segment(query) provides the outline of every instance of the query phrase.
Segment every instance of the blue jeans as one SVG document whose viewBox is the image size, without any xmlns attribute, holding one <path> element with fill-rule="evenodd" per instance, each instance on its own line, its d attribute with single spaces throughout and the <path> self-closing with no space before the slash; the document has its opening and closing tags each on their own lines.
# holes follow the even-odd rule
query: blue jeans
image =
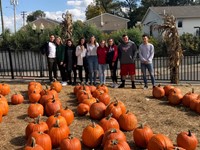
<svg viewBox="0 0 200 150">
<path fill-rule="evenodd" d="M 147 69 L 149 73 L 151 78 L 151 82 L 154 87 L 155 83 L 155 79 L 153 73 L 153 64 L 152 63 L 148 64 L 141 63 L 141 72 L 142 70 L 144 84 L 147 85 L 146 73 L 146 69 Z"/>
<path fill-rule="evenodd" d="M 107 64 L 99 64 L 98 66 L 99 70 L 99 74 L 100 84 L 105 84 L 106 80 L 106 74 Z"/>
<path fill-rule="evenodd" d="M 95 85 L 96 83 L 97 72 L 98 66 L 98 60 L 97 56 L 87 56 L 87 58 L 89 69 L 89 76 L 90 84 L 94 83 Z"/>
</svg>

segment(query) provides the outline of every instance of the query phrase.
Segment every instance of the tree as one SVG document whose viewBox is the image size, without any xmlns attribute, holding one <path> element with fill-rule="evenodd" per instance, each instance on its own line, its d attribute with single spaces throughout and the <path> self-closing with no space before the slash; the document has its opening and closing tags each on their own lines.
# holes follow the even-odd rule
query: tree
<svg viewBox="0 0 200 150">
<path fill-rule="evenodd" d="M 39 18 L 47 16 L 46 15 L 43 11 L 39 10 L 36 10 L 36 11 L 32 13 L 27 16 L 27 22 L 31 22 L 38 19 Z"/>
<path fill-rule="evenodd" d="M 173 15 L 169 15 L 167 13 L 164 17 L 164 23 L 160 25 L 157 26 L 158 31 L 159 31 L 164 34 L 164 41 L 166 42 L 168 54 L 169 56 L 169 63 L 170 75 L 171 83 L 173 83 L 177 84 L 179 81 L 179 68 L 183 54 L 182 55 L 182 51 L 180 39 L 176 25 L 175 17 Z"/>
<path fill-rule="evenodd" d="M 92 18 L 101 14 L 100 6 L 99 8 L 95 3 L 91 3 L 91 4 L 87 6 L 85 13 L 86 17 L 87 20 Z"/>
</svg>

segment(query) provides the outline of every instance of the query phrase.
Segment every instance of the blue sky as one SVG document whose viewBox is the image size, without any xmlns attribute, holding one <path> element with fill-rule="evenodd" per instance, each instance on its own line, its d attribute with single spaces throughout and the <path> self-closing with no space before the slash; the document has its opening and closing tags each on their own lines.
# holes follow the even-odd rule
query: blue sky
<svg viewBox="0 0 200 150">
<path fill-rule="evenodd" d="M 62 20 L 62 13 L 66 13 L 68 11 L 73 14 L 73 19 L 74 21 L 78 19 L 83 20 L 85 20 L 85 11 L 86 7 L 94 0 L 18 0 L 18 4 L 16 7 L 16 15 L 17 29 L 21 28 L 23 23 L 21 12 L 24 11 L 28 14 L 29 14 L 37 10 L 41 10 L 45 12 L 46 13 L 46 17 L 49 18 L 57 20 Z M 9 28 L 13 33 L 14 25 L 13 27 L 14 21 L 14 14 L 13 7 L 10 3 L 10 0 L 2 0 L 2 7 L 3 11 L 4 23 L 5 28 Z M 1 27 L 2 25 L 0 23 L 0 34 L 1 32 Z"/>
</svg>

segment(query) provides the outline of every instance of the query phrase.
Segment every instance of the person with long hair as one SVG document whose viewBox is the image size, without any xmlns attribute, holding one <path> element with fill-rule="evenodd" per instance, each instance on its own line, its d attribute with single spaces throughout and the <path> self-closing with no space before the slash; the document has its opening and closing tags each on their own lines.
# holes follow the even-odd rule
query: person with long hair
<svg viewBox="0 0 200 150">
<path fill-rule="evenodd" d="M 88 78 L 88 73 L 86 69 L 87 69 L 85 65 L 86 65 L 84 62 L 84 60 L 86 56 L 86 50 L 87 52 L 85 38 L 83 37 L 82 36 L 79 40 L 79 42 L 76 48 L 77 63 L 77 67 L 80 81 L 82 84 L 83 80 L 83 65 L 85 69 L 85 78 Z M 87 83 L 87 80 L 86 81 Z"/>
<path fill-rule="evenodd" d="M 89 42 L 87 44 L 87 58 L 89 69 L 89 73 L 90 85 L 94 84 L 95 86 L 96 84 L 97 73 L 98 67 L 98 63 L 97 52 L 97 48 L 99 45 L 96 41 L 96 40 L 95 36 L 91 36 Z"/>
<path fill-rule="evenodd" d="M 99 74 L 100 84 L 105 84 L 106 82 L 106 72 L 107 66 L 106 62 L 107 52 L 108 50 L 105 44 L 106 44 L 105 41 L 106 40 L 102 40 L 100 43 L 99 47 L 97 49 L 98 65 Z"/>
<path fill-rule="evenodd" d="M 65 64 L 64 62 L 66 68 L 67 76 L 67 80 L 69 81 L 68 84 L 71 85 L 75 85 L 76 83 L 76 79 L 77 75 L 76 71 L 77 59 L 75 52 L 76 54 L 76 47 L 74 45 L 72 40 L 71 39 L 67 39 L 66 41 L 65 54 L 65 62 L 64 60 Z M 72 83 L 72 78 L 71 74 L 73 71 L 73 76 L 74 78 Z"/>
<path fill-rule="evenodd" d="M 56 37 L 55 44 L 56 42 L 56 59 L 58 67 L 60 71 L 62 82 L 60 83 L 64 86 L 65 86 L 67 85 L 66 78 L 64 63 L 65 49 L 65 48 L 60 37 Z"/>
<path fill-rule="evenodd" d="M 118 49 L 117 45 L 115 45 L 114 41 L 111 37 L 109 40 L 108 38 L 108 49 L 107 58 L 106 62 L 108 63 L 111 74 L 111 76 L 112 82 L 111 87 L 116 88 L 119 86 L 117 82 L 117 73 L 118 57 Z"/>
</svg>

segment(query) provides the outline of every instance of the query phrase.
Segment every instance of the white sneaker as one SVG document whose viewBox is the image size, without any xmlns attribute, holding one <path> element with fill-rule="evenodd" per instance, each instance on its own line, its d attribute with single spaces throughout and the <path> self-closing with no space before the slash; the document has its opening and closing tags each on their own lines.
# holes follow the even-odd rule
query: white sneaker
<svg viewBox="0 0 200 150">
<path fill-rule="evenodd" d="M 114 88 L 115 84 L 116 83 L 111 83 L 109 86 L 112 88 Z"/>
<path fill-rule="evenodd" d="M 61 82 L 62 86 L 66 86 L 67 84 L 67 82 L 62 82 L 62 84 Z"/>
<path fill-rule="evenodd" d="M 120 86 L 116 83 L 115 82 L 113 88 L 118 88 Z"/>
</svg>

